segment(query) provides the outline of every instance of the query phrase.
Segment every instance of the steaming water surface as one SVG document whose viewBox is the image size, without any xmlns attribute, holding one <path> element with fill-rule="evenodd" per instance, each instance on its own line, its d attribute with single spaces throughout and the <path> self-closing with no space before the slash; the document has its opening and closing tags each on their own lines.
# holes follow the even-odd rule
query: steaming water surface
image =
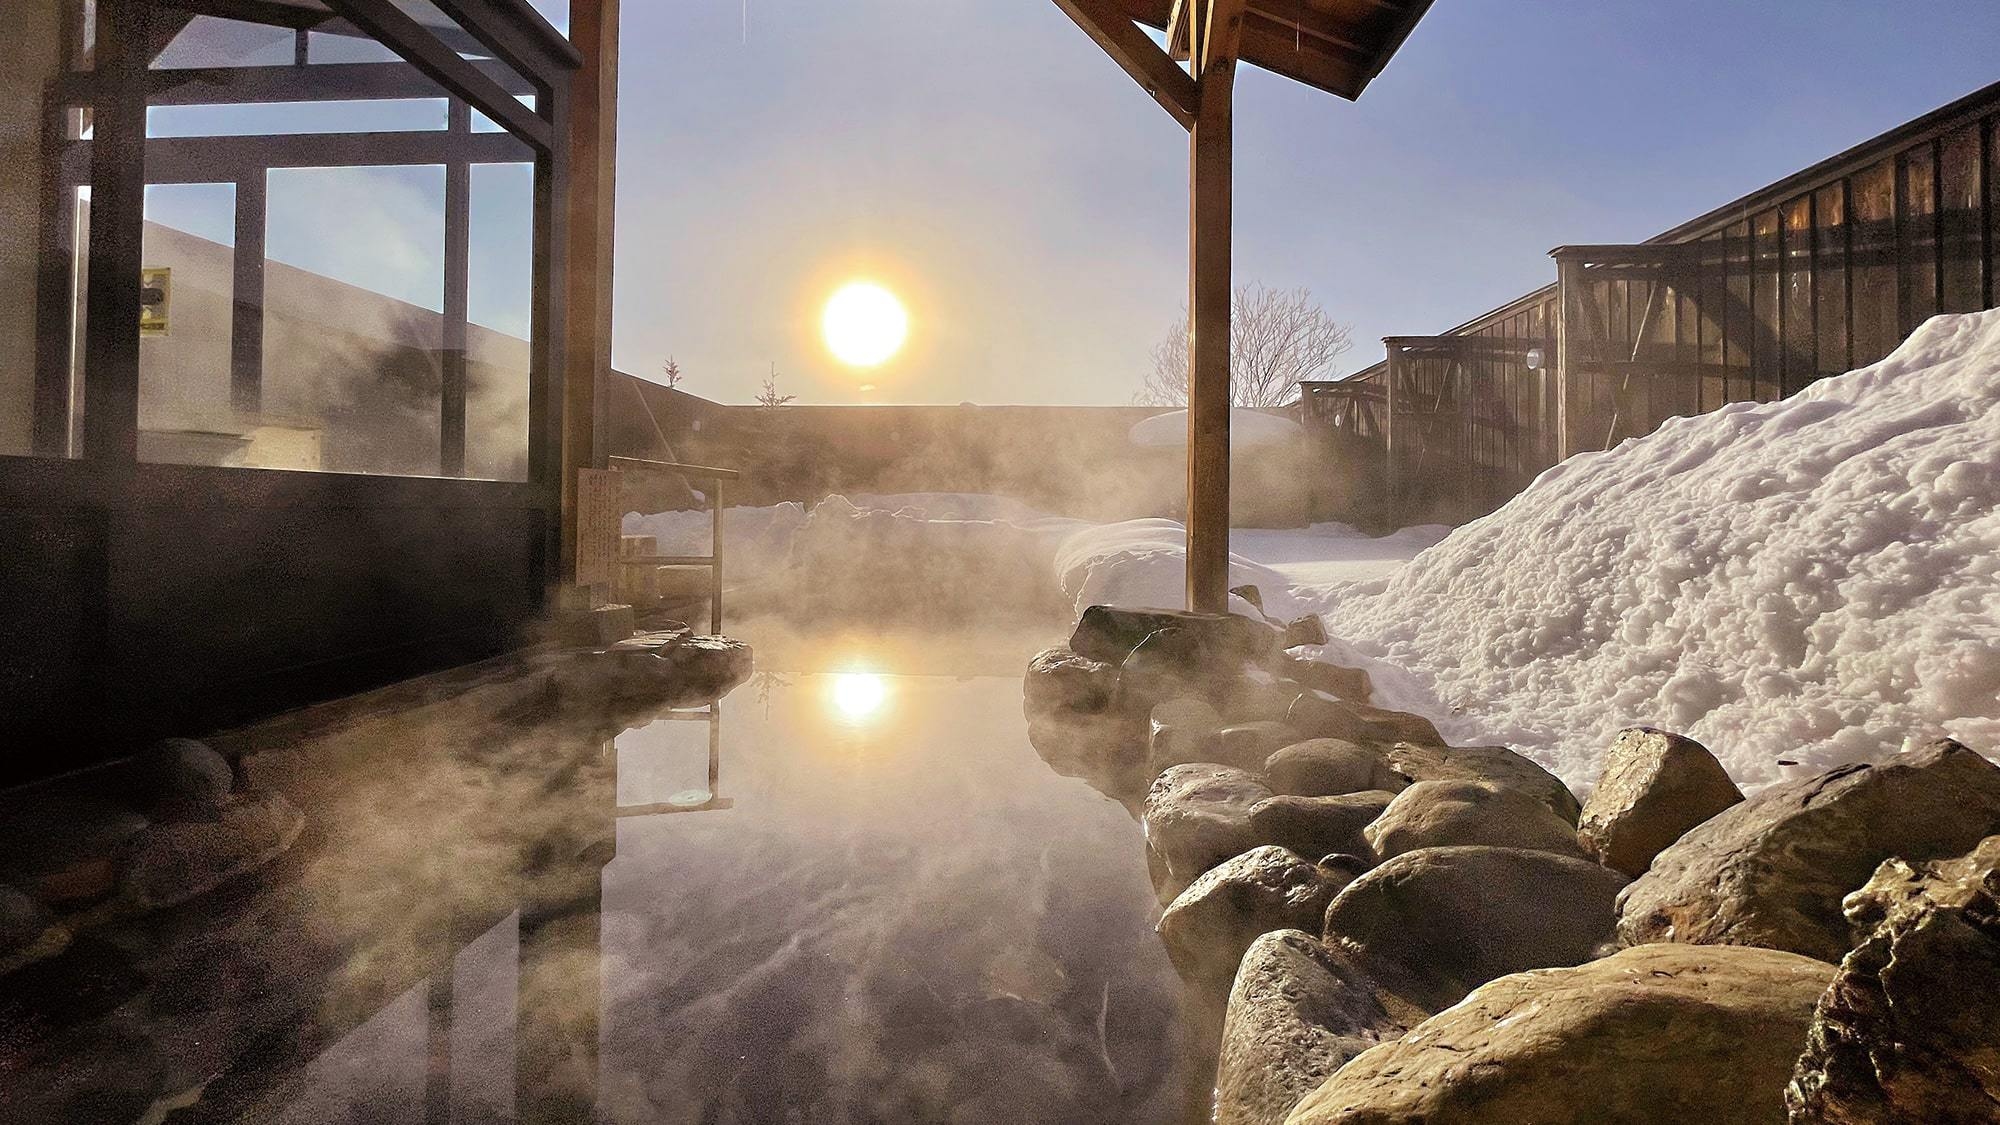
<svg viewBox="0 0 2000 1125">
<path fill-rule="evenodd" d="M 1021 713 L 1019 648 L 942 657 L 911 646 L 786 640 L 760 651 L 760 673 L 713 708 L 557 725 L 470 719 L 447 730 L 416 720 L 345 732 L 281 767 L 318 827 L 287 874 L 161 934 L 82 944 L 90 965 L 133 974 L 128 990 L 80 1017 L 69 1000 L 14 998 L 48 1028 L 26 1078 L 0 1076 L 0 1093 L 36 1105 L 111 1109 L 101 1120 L 784 1122 L 1175 1122 L 1196 1116 L 1204 1086 L 1179 984 L 1151 928 L 1157 912 L 1133 815 L 1080 781 L 1055 775 L 1028 743 Z M 73 1097 L 91 1082 L 132 1085 L 126 1099 Z"/>
</svg>

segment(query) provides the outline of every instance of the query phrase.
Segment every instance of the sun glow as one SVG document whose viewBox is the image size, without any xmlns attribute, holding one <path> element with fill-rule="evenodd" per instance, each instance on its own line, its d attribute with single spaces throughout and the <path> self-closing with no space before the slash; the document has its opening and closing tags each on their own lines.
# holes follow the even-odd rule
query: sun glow
<svg viewBox="0 0 2000 1125">
<path fill-rule="evenodd" d="M 821 317 L 822 334 L 829 351 L 844 364 L 856 367 L 873 367 L 885 362 L 900 350 L 908 335 L 909 317 L 900 300 L 888 289 L 872 281 L 854 280 L 841 285 L 827 301 Z"/>
<path fill-rule="evenodd" d="M 832 689 L 832 700 L 836 709 L 847 719 L 858 720 L 871 716 L 881 708 L 887 697 L 886 683 L 881 675 L 869 673 L 844 673 L 833 676 Z"/>
</svg>

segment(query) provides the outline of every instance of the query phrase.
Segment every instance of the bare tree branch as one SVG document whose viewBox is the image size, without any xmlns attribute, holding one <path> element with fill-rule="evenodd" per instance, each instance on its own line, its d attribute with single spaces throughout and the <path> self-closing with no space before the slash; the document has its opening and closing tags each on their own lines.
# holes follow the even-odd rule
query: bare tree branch
<svg viewBox="0 0 2000 1125">
<path fill-rule="evenodd" d="M 1296 399 L 1298 382 L 1332 375 L 1336 358 L 1351 347 L 1349 326 L 1335 322 L 1305 288 L 1279 290 L 1253 284 L 1238 287 L 1231 296 L 1231 400 L 1235 407 L 1267 407 L 1284 405 Z M 1153 348 L 1151 369 L 1134 401 L 1144 405 L 1186 406 L 1188 375 L 1187 311 L 1184 307 L 1179 325 Z"/>
</svg>

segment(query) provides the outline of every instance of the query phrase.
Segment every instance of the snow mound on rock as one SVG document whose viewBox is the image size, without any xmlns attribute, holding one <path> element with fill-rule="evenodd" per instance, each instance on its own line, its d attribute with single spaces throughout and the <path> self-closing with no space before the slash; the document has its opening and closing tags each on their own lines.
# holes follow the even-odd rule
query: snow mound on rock
<svg viewBox="0 0 2000 1125">
<path fill-rule="evenodd" d="M 1249 408 L 1233 408 L 1231 412 L 1230 425 L 1232 453 L 1253 448 L 1294 443 L 1304 440 L 1305 430 L 1299 423 L 1288 418 Z M 1134 424 L 1127 433 L 1131 445 L 1144 448 L 1185 449 L 1187 442 L 1188 415 L 1185 409 L 1153 415 Z"/>
<path fill-rule="evenodd" d="M 2000 744 L 2000 311 L 1933 318 L 1885 361 L 1816 384 L 1781 403 L 1739 403 L 1705 415 L 1669 421 L 1652 435 L 1561 463 L 1498 512 L 1465 526 L 1387 579 L 1317 590 L 1329 629 L 1360 652 L 1404 666 L 1489 740 L 1524 749 L 1576 787 L 1593 785 L 1612 732 L 1633 722 L 1659 725 L 1700 739 L 1747 787 L 1892 753 L 1908 739 L 1945 732 L 1992 756 Z"/>
</svg>

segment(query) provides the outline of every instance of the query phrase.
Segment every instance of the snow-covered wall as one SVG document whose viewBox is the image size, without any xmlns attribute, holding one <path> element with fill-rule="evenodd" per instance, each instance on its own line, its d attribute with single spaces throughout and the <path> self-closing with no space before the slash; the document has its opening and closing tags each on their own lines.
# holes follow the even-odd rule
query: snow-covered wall
<svg viewBox="0 0 2000 1125">
<path fill-rule="evenodd" d="M 1560 464 L 1497 513 L 1463 527 L 1386 580 L 1296 592 L 1326 614 L 1329 629 L 1364 653 L 1404 667 L 1462 716 L 1450 732 L 1526 749 L 1577 786 L 1595 783 L 1600 753 L 1619 726 L 1651 722 L 1704 741 L 1743 783 L 1753 786 L 1895 751 L 1905 740 L 1948 732 L 1991 756 L 2000 748 L 2000 310 L 1932 319 L 1887 359 L 1771 404 L 1746 403 L 1667 423 L 1652 435 Z"/>
</svg>

